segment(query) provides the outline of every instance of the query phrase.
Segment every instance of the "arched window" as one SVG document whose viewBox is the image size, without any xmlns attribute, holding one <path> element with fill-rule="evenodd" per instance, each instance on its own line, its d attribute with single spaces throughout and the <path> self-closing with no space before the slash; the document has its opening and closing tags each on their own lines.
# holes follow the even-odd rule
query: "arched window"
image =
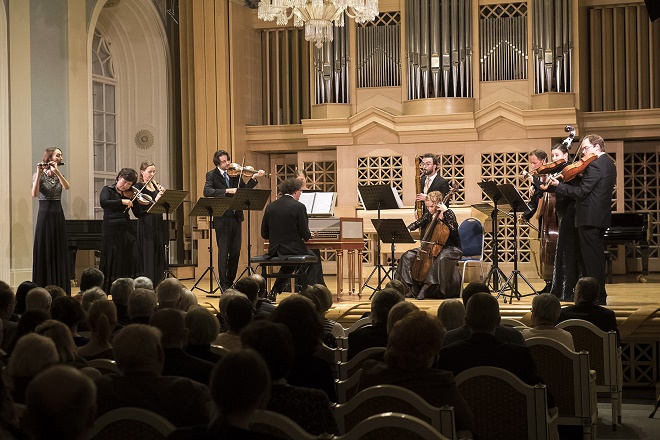
<svg viewBox="0 0 660 440">
<path fill-rule="evenodd" d="M 104 185 L 113 183 L 117 172 L 117 113 L 116 90 L 118 82 L 114 69 L 112 55 L 110 49 L 110 43 L 97 28 L 94 33 L 92 48 L 92 72 L 93 114 L 93 143 L 94 165 L 94 188 L 95 192 L 94 213 L 96 218 L 102 218 L 102 210 L 99 203 L 99 194 Z"/>
</svg>

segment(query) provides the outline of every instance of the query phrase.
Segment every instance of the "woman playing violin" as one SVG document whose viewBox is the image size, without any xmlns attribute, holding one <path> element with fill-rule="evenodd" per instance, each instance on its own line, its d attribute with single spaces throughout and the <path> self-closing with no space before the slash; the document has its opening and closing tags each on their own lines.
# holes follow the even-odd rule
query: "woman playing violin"
<svg viewBox="0 0 660 440">
<path fill-rule="evenodd" d="M 102 227 L 102 245 L 100 265 L 100 269 L 105 276 L 103 288 L 105 292 L 109 292 L 113 281 L 122 277 L 135 278 L 143 274 L 139 248 L 136 234 L 130 222 L 128 209 L 132 208 L 137 218 L 147 213 L 136 206 L 138 201 L 132 202 L 133 194 L 132 188 L 137 179 L 137 172 L 131 168 L 123 168 L 118 173 L 115 184 L 103 186 L 100 196 L 100 204 L 104 211 Z"/>
<path fill-rule="evenodd" d="M 438 212 L 438 221 L 435 228 L 445 227 L 449 229 L 449 235 L 444 243 L 436 243 L 443 246 L 440 253 L 433 262 L 424 281 L 420 283 L 414 280 L 412 276 L 412 267 L 421 248 L 412 249 L 404 253 L 399 261 L 395 278 L 410 285 L 412 293 L 417 293 L 417 299 L 423 299 L 434 294 L 441 298 L 459 297 L 460 288 L 460 276 L 457 263 L 462 256 L 460 237 L 458 233 L 458 225 L 455 214 L 442 203 L 442 192 L 434 191 L 428 194 L 424 203 L 428 211 L 423 217 L 408 226 L 409 231 L 427 227 L 432 223 L 434 215 Z M 426 231 L 426 235 L 430 237 L 434 235 L 432 231 Z"/>
</svg>

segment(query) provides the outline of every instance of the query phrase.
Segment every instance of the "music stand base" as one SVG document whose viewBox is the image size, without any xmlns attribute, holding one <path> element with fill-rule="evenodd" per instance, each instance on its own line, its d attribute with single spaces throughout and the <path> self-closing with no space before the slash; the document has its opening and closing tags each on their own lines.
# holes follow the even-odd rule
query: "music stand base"
<svg viewBox="0 0 660 440">
<path fill-rule="evenodd" d="M 523 297 L 538 295 L 538 292 L 519 270 L 513 270 L 510 276 L 506 281 L 506 285 L 510 286 L 510 291 L 508 294 L 504 294 L 504 290 L 506 290 L 506 286 L 502 286 L 498 294 L 497 299 L 502 295 L 505 305 L 507 302 L 506 298 L 509 297 L 509 304 L 512 304 L 512 299 L 515 297 L 518 301 Z M 518 277 L 522 278 L 523 281 L 532 289 L 532 293 L 526 294 L 521 294 L 518 289 Z"/>
<path fill-rule="evenodd" d="M 248 277 L 256 273 L 256 270 L 249 265 L 239 274 L 239 276 L 235 279 L 239 280 L 243 278 L 243 275 L 247 274 Z M 234 281 L 234 283 L 229 287 L 233 288 L 235 287 L 236 281 Z M 249 257 L 248 260 L 249 262 Z"/>
<path fill-rule="evenodd" d="M 507 278 L 503 271 L 497 266 L 493 265 L 487 274 L 484 283 L 494 292 L 499 292 L 501 288 L 508 290 L 504 287 L 507 286 Z M 494 280 L 491 284 L 491 277 Z M 500 282 L 502 286 L 500 288 Z M 507 287 L 510 289 L 510 286 Z M 499 293 L 498 296 L 499 299 Z"/>
<path fill-rule="evenodd" d="M 370 274 L 365 281 L 362 287 L 362 291 L 366 288 L 372 289 L 374 291 L 369 298 L 370 300 L 377 291 L 382 289 L 382 285 L 384 280 L 388 278 L 392 281 L 392 277 L 388 273 L 393 269 L 385 269 L 386 266 L 380 264 L 376 264 Z M 376 287 L 369 286 L 370 279 L 380 270 L 384 271 L 384 274 L 379 278 L 378 283 Z"/>
<path fill-rule="evenodd" d="M 221 296 L 214 293 L 221 289 L 220 295 L 222 291 L 220 285 L 219 278 L 213 266 L 208 266 L 204 272 L 198 279 L 194 285 L 191 289 L 191 292 L 197 289 L 207 294 L 207 297 L 215 298 L 219 298 Z M 211 278 L 210 281 L 210 290 L 205 290 L 197 285 L 202 282 L 204 278 L 208 272 Z M 212 282 L 214 278 L 218 287 L 212 288 Z"/>
</svg>

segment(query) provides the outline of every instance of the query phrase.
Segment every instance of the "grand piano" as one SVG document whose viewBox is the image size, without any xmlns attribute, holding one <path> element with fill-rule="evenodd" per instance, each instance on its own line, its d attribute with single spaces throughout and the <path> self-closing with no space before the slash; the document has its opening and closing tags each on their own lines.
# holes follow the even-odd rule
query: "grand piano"
<svg viewBox="0 0 660 440">
<path fill-rule="evenodd" d="M 641 282 L 646 282 L 649 271 L 649 213 L 645 212 L 632 212 L 630 213 L 612 213 L 611 226 L 605 231 L 604 240 L 606 246 L 615 245 L 628 245 L 639 246 L 642 264 L 642 273 L 636 278 Z M 611 275 L 611 266 L 608 262 L 608 274 Z"/>
</svg>

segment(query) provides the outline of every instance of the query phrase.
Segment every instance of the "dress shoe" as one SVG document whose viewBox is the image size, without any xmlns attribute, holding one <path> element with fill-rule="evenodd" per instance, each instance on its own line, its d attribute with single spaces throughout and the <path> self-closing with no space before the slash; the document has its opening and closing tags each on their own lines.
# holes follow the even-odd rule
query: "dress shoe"
<svg viewBox="0 0 660 440">
<path fill-rule="evenodd" d="M 275 303 L 276 301 L 277 292 L 274 290 L 272 290 L 267 294 L 266 299 L 272 303 Z"/>
<path fill-rule="evenodd" d="M 538 291 L 539 294 L 544 293 L 551 293 L 552 282 L 546 282 L 546 284 L 543 289 Z"/>
<path fill-rule="evenodd" d="M 420 290 L 418 296 L 417 294 L 417 299 L 420 300 L 424 300 L 425 298 L 426 291 L 429 289 L 429 285 L 427 285 L 425 284 Z"/>
</svg>

